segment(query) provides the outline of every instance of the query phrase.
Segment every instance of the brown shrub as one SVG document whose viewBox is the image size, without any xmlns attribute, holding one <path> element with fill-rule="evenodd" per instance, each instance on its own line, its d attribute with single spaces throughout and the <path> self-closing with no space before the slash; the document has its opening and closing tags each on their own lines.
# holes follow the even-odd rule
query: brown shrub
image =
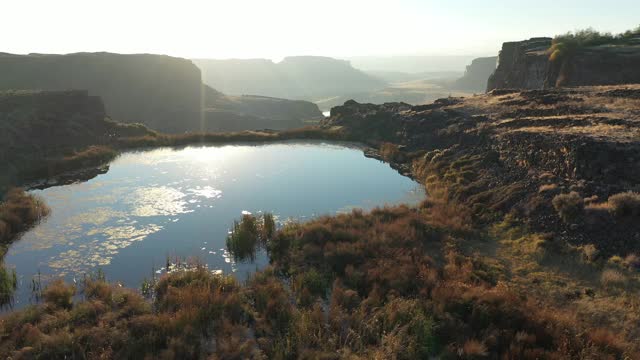
<svg viewBox="0 0 640 360">
<path fill-rule="evenodd" d="M 19 233 L 27 229 L 35 224 L 48 214 L 50 210 L 39 197 L 29 194 L 18 188 L 12 188 L 5 194 L 4 199 L 0 205 L 0 242 L 8 243 Z"/>
<path fill-rule="evenodd" d="M 477 340 L 468 340 L 464 343 L 463 348 L 463 352 L 466 357 L 471 358 L 484 357 L 488 355 L 488 350 L 486 346 L 481 342 Z"/>
<path fill-rule="evenodd" d="M 52 283 L 48 285 L 45 289 L 43 293 L 43 297 L 46 303 L 53 306 L 58 308 L 69 309 L 73 306 L 73 297 L 76 290 L 75 286 L 66 284 L 61 280 L 57 280 Z"/>
<path fill-rule="evenodd" d="M 623 218 L 636 217 L 640 216 L 640 194 L 635 192 L 624 192 L 626 193 L 621 193 L 610 196 L 608 200 L 608 207 L 610 212 L 615 216 L 619 218 Z"/>
<path fill-rule="evenodd" d="M 600 280 L 602 285 L 606 288 L 614 288 L 623 287 L 627 285 L 628 280 L 626 276 L 618 270 L 611 269 L 607 269 L 602 272 Z"/>
<path fill-rule="evenodd" d="M 582 215 L 584 211 L 584 202 L 582 197 L 576 192 L 570 192 L 572 193 L 556 195 L 553 199 L 552 203 L 557 212 L 564 222 L 569 223 L 577 221 Z"/>
<path fill-rule="evenodd" d="M 635 254 L 630 254 L 626 256 L 624 260 L 624 264 L 631 269 L 638 270 L 640 270 L 640 256 L 639 256 Z"/>
<path fill-rule="evenodd" d="M 599 254 L 599 252 L 595 245 L 591 244 L 587 244 L 587 245 L 582 246 L 582 250 L 585 261 L 592 262 L 596 260 Z"/>
</svg>

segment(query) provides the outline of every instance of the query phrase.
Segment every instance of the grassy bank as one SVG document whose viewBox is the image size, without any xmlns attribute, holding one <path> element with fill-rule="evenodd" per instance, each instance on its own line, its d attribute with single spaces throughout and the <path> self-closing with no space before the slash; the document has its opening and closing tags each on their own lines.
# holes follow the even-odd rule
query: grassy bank
<svg viewBox="0 0 640 360">
<path fill-rule="evenodd" d="M 43 293 L 44 302 L 5 316 L 0 325 L 4 337 L 0 343 L 0 354 L 5 357 L 86 358 L 137 358 L 294 359 L 299 358 L 348 359 L 415 359 L 436 356 L 443 358 L 524 358 L 592 359 L 634 357 L 634 346 L 617 333 L 588 324 L 566 313 L 527 298 L 504 283 L 505 270 L 476 256 L 465 256 L 458 245 L 478 235 L 470 229 L 452 229 L 438 220 L 447 216 L 433 207 L 410 208 L 401 206 L 320 218 L 309 223 L 288 225 L 267 242 L 273 266 L 256 274 L 243 286 L 232 278 L 212 274 L 202 268 L 165 275 L 155 284 L 153 300 L 147 300 L 137 292 L 89 278 L 77 287 L 57 282 L 52 283 Z M 75 303 L 70 300 L 75 293 L 81 293 L 85 300 Z M 283 277 L 290 279 L 286 287 Z"/>
<path fill-rule="evenodd" d="M 0 204 L 0 308 L 11 302 L 13 293 L 17 285 L 16 272 L 5 268 L 3 261 L 4 256 L 10 244 L 22 233 L 37 223 L 43 218 L 47 216 L 50 210 L 42 200 L 35 196 L 26 193 L 20 189 L 15 188 L 8 191 Z"/>
</svg>

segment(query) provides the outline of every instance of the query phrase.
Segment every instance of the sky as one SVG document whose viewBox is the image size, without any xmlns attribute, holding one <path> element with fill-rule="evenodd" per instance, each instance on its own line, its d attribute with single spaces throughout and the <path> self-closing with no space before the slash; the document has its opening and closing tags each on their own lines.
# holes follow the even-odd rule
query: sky
<svg viewBox="0 0 640 360">
<path fill-rule="evenodd" d="M 546 0 L 524 1 L 474 0 L 307 0 L 183 0 L 179 1 L 145 0 L 0 0 L 0 52 L 19 53 L 60 53 L 105 51 L 123 53 L 155 53 L 190 58 L 269 58 L 275 60 L 292 55 L 319 55 L 336 57 L 410 55 L 496 55 L 504 41 L 515 41 L 537 36 L 549 36 L 589 27 L 602 31 L 621 32 L 640 25 L 640 0 Z"/>
</svg>

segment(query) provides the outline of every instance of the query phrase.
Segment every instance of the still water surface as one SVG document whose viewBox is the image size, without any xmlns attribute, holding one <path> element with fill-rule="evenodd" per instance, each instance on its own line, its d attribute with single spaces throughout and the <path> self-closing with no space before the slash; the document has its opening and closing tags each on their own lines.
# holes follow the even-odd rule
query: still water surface
<svg viewBox="0 0 640 360">
<path fill-rule="evenodd" d="M 110 281 L 119 281 L 125 286 L 138 287 L 144 278 L 150 278 L 153 272 L 162 273 L 167 257 L 196 258 L 212 271 L 233 274 L 243 281 L 253 270 L 266 266 L 268 259 L 263 250 L 254 262 L 235 262 L 225 248 L 225 239 L 233 221 L 245 213 L 272 212 L 280 225 L 291 220 L 303 221 L 319 215 L 349 211 L 353 208 L 369 209 L 386 204 L 417 203 L 425 196 L 418 183 L 399 174 L 385 163 L 365 157 L 359 148 L 345 144 L 318 143 L 286 143 L 262 145 L 241 145 L 164 148 L 123 154 L 111 163 L 107 173 L 85 182 L 32 191 L 44 199 L 53 211 L 48 218 L 12 245 L 5 259 L 7 265 L 16 269 L 19 279 L 19 288 L 16 294 L 16 306 L 29 303 L 31 278 L 40 271 L 44 283 L 51 278 L 64 277 L 68 281 L 80 280 L 85 273 L 101 269 Z"/>
</svg>

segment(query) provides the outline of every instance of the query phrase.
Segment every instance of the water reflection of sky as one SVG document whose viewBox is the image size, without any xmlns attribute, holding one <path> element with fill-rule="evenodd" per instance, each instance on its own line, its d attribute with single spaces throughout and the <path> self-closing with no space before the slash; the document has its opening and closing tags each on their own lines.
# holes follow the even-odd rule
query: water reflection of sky
<svg viewBox="0 0 640 360">
<path fill-rule="evenodd" d="M 166 148 L 123 154 L 111 164 L 109 172 L 87 182 L 34 191 L 45 199 L 53 211 L 47 220 L 26 234 L 9 249 L 5 262 L 17 270 L 21 285 L 30 283 L 32 275 L 40 271 L 46 276 L 64 276 L 68 279 L 78 278 L 98 267 L 103 269 L 109 279 L 135 287 L 166 263 L 166 257 L 196 257 L 215 271 L 236 274 L 241 279 L 268 262 L 264 252 L 260 253 L 255 263 L 235 263 L 225 248 L 226 235 L 233 221 L 245 211 L 256 213 L 267 211 L 274 213 L 281 223 L 292 218 L 303 220 L 319 215 L 347 211 L 355 207 L 369 208 L 387 203 L 418 202 L 423 196 L 420 187 L 379 161 L 365 158 L 360 150 L 336 145 L 287 143 L 256 146 L 189 147 L 181 149 Z M 27 286 L 20 287 L 17 299 L 23 303 L 26 298 Z"/>
</svg>

